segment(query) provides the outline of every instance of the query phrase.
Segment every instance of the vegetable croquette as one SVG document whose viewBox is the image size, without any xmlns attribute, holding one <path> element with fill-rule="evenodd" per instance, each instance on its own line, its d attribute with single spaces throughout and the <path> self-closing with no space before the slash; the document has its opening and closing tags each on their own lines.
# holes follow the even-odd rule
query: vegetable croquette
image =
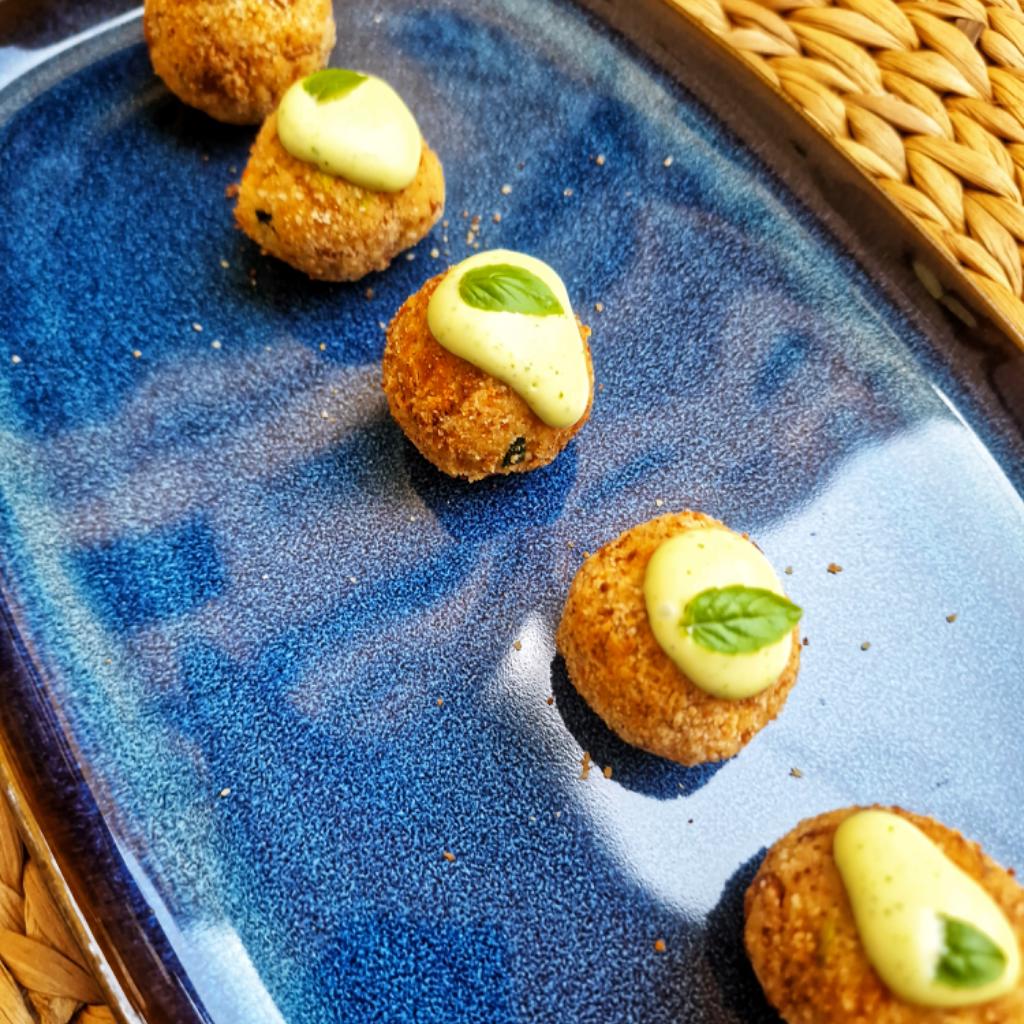
<svg viewBox="0 0 1024 1024">
<path fill-rule="evenodd" d="M 383 386 L 392 416 L 422 455 L 445 474 L 475 481 L 491 475 L 527 472 L 550 463 L 579 431 L 589 416 L 593 393 L 593 370 L 588 342 L 590 330 L 573 315 L 564 285 L 547 265 L 522 254 L 500 251 L 481 253 L 429 281 L 401 307 L 388 328 L 383 361 Z"/>
<path fill-rule="evenodd" d="M 1013 989 L 1001 997 L 973 1005 L 952 1006 L 918 1005 L 896 996 L 883 981 L 869 959 L 847 887 L 849 867 L 840 868 L 836 860 L 857 846 L 836 844 L 857 818 L 893 815 L 916 828 L 945 858 L 978 886 L 1005 923 L 1013 959 L 1018 962 L 1024 946 L 1024 892 L 1012 875 L 989 858 L 976 843 L 934 820 L 897 808 L 865 810 L 857 807 L 838 810 L 804 821 L 771 848 L 745 896 L 745 943 L 753 968 L 769 1000 L 789 1024 L 1018 1024 L 1024 1020 L 1024 983 L 1011 977 Z M 940 933 L 923 933 L 941 969 L 946 970 L 950 992 L 959 998 L 968 990 L 971 970 L 984 973 L 994 961 L 984 937 L 957 920 L 959 935 L 943 940 Z M 916 855 L 906 861 L 913 885 L 931 871 Z M 943 881 L 936 891 L 936 899 L 950 901 L 951 886 Z M 870 847 L 863 852 L 869 863 L 877 858 L 877 851 Z M 891 877 L 882 873 L 882 884 L 889 884 Z M 886 915 L 889 904 L 879 907 Z"/>
<path fill-rule="evenodd" d="M 800 647 L 791 604 L 765 585 L 777 578 L 755 545 L 710 517 L 692 510 L 663 516 L 633 527 L 586 559 L 573 580 L 557 633 L 557 643 L 574 686 L 595 712 L 626 742 L 660 756 L 688 765 L 730 758 L 778 714 L 797 679 Z M 744 618 L 685 625 L 687 615 L 698 614 L 711 599 L 713 612 L 722 603 L 749 599 L 755 612 L 768 601 L 770 614 L 779 613 L 758 650 L 741 631 L 759 622 L 747 608 Z M 668 615 L 661 627 L 678 632 L 681 646 L 690 645 L 691 675 L 681 669 L 656 636 L 649 603 L 653 594 L 655 615 Z M 673 553 L 669 546 L 689 547 L 681 567 L 671 557 L 663 566 L 669 588 L 704 582 L 704 589 L 687 599 L 684 593 L 661 593 L 656 562 Z M 707 650 L 690 641 L 689 633 L 713 646 Z M 693 681 L 698 670 L 713 693 Z M 734 584 L 761 584 L 746 588 Z M 731 643 L 740 650 L 729 653 Z"/>
<path fill-rule="evenodd" d="M 219 121 L 238 124 L 260 123 L 274 108 L 292 82 L 324 66 L 334 46 L 336 33 L 331 0 L 145 0 L 144 29 L 154 69 L 170 90 L 186 104 L 198 108 Z"/>
<path fill-rule="evenodd" d="M 316 279 L 348 282 L 387 268 L 395 256 L 424 237 L 441 216 L 446 195 L 441 162 L 423 140 L 411 115 L 391 88 L 378 79 L 342 69 L 328 69 L 295 84 L 259 132 L 241 181 L 235 215 L 238 224 L 263 250 Z"/>
</svg>

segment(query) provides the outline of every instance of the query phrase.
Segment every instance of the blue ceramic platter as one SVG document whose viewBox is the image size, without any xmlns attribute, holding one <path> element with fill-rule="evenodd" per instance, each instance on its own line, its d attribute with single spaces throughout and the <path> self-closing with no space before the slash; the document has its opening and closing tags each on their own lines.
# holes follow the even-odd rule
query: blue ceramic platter
<svg viewBox="0 0 1024 1024">
<path fill-rule="evenodd" d="M 350 287 L 314 284 L 260 254 L 234 227 L 225 187 L 241 174 L 252 132 L 219 126 L 180 106 L 152 76 L 136 20 L 25 75 L 0 96 L 0 564 L 7 629 L 6 721 L 50 718 L 60 728 L 31 756 L 78 781 L 59 797 L 74 811 L 73 856 L 126 901 L 90 909 L 109 934 L 132 906 L 138 936 L 192 1006 L 152 1007 L 152 1017 L 260 1024 L 387 1021 L 455 1024 L 774 1021 L 741 954 L 741 895 L 762 850 L 806 815 L 857 802 L 897 802 L 962 828 L 1005 864 L 1024 864 L 1021 678 L 1024 661 L 1024 443 L 995 394 L 984 358 L 963 358 L 945 333 L 924 337 L 774 176 L 643 54 L 568 0 L 399 0 L 340 6 L 338 63 L 383 73 L 403 92 L 444 162 L 450 191 L 446 224 L 387 272 Z M 786 577 L 809 638 L 800 679 L 781 717 L 728 764 L 687 770 L 623 746 L 577 698 L 553 649 L 553 627 L 581 556 L 646 517 L 694 506 L 752 533 Z M 590 424 L 552 466 L 527 476 L 468 485 L 442 477 L 419 457 L 389 418 L 378 380 L 385 322 L 428 277 L 470 252 L 465 237 L 477 215 L 482 246 L 522 248 L 554 264 L 590 325 L 598 391 Z M 129 973 L 140 956 L 132 943 L 118 951 Z M 584 750 L 596 768 L 581 779 Z"/>
</svg>

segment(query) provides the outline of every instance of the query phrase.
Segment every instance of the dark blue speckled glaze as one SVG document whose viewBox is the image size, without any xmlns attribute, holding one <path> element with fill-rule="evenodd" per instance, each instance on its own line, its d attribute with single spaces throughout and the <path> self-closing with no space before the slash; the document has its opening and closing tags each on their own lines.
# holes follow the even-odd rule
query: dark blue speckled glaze
<svg viewBox="0 0 1024 1024">
<path fill-rule="evenodd" d="M 351 1022 L 724 1024 L 773 1021 L 740 952 L 741 896 L 761 850 L 803 817 L 850 802 L 895 801 L 964 829 L 1003 862 L 1024 866 L 1020 608 L 1024 605 L 1023 443 L 1000 420 L 982 377 L 958 376 L 938 347 L 911 328 L 785 190 L 672 83 L 588 16 L 561 0 L 398 0 L 341 7 L 337 62 L 383 73 L 405 94 L 446 165 L 450 221 L 387 272 L 354 286 L 318 285 L 261 256 L 234 228 L 224 188 L 239 175 L 251 136 L 185 111 L 152 77 L 136 24 L 0 100 L 0 562 L 22 654 L 64 716 L 67 739 L 132 881 L 211 1021 L 256 1024 Z M 806 610 L 807 648 L 800 680 L 781 718 L 725 766 L 686 770 L 625 747 L 579 702 L 552 647 L 553 628 L 580 556 L 641 519 L 692 505 L 755 535 Z M 413 451 L 390 420 L 378 381 L 384 322 L 426 278 L 467 253 L 465 213 L 481 216 L 481 244 L 526 249 L 558 267 L 592 334 L 598 391 L 590 424 L 559 461 L 533 475 L 470 486 L 441 477 Z M 579 777 L 583 750 L 615 774 Z"/>
</svg>

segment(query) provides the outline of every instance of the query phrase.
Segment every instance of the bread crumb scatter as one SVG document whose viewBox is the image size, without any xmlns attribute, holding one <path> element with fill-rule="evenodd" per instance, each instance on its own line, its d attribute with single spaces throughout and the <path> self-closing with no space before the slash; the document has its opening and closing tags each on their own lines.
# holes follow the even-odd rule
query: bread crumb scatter
<svg viewBox="0 0 1024 1024">
<path fill-rule="evenodd" d="M 230 787 L 223 787 L 219 792 L 219 797 L 226 798 L 231 795 L 232 791 Z"/>
<path fill-rule="evenodd" d="M 654 943 L 654 951 L 659 954 L 665 952 L 667 947 L 665 941 L 659 937 Z"/>
<path fill-rule="evenodd" d="M 521 651 L 523 646 L 522 642 L 520 640 L 516 640 L 513 644 L 514 649 L 517 651 Z"/>
<path fill-rule="evenodd" d="M 802 638 L 802 646 L 807 647 L 809 646 L 809 638 L 805 636 L 805 637 Z"/>
<path fill-rule="evenodd" d="M 564 188 L 563 195 L 567 198 L 571 198 L 574 194 L 574 190 L 570 187 Z"/>
<path fill-rule="evenodd" d="M 436 701 L 436 705 L 439 707 L 443 707 L 444 703 L 444 702 L 443 698 L 439 697 L 438 697 Z"/>
<path fill-rule="evenodd" d="M 229 269 L 230 265 L 229 261 L 225 259 L 220 259 L 220 266 L 224 269 Z"/>
<path fill-rule="evenodd" d="M 595 303 L 594 309 L 598 313 L 602 313 L 604 310 L 604 304 L 599 301 Z"/>
<path fill-rule="evenodd" d="M 502 223 L 502 214 L 496 211 L 492 216 L 493 223 Z"/>
<path fill-rule="evenodd" d="M 433 259 L 438 259 L 440 255 L 439 249 L 435 247 L 430 250 L 430 257 Z"/>
<path fill-rule="evenodd" d="M 17 354 L 12 354 L 10 360 L 12 364 L 17 365 L 22 362 L 22 358 Z"/>
<path fill-rule="evenodd" d="M 592 764 L 590 753 L 586 751 L 582 754 L 581 765 L 581 769 L 580 780 L 588 780 Z"/>
<path fill-rule="evenodd" d="M 598 166 L 604 166 L 606 162 L 606 158 L 604 154 L 598 154 L 595 161 Z"/>
<path fill-rule="evenodd" d="M 197 333 L 202 333 L 204 327 L 199 323 L 195 321 L 192 325 L 192 329 Z"/>
<path fill-rule="evenodd" d="M 409 252 L 405 254 L 405 258 L 407 262 L 413 262 L 416 258 L 416 254 L 413 252 Z"/>
<path fill-rule="evenodd" d="M 794 570 L 792 566 L 790 565 L 791 566 L 786 566 L 784 569 L 784 573 L 787 575 L 792 575 Z"/>
<path fill-rule="evenodd" d="M 132 356 L 137 359 L 141 358 L 142 354 L 141 350 L 135 348 L 132 352 Z"/>
<path fill-rule="evenodd" d="M 450 863 L 454 863 L 456 859 L 455 855 L 452 851 L 445 850 L 443 852 L 443 856 L 446 861 Z"/>
<path fill-rule="evenodd" d="M 327 346 L 326 343 L 321 342 L 319 345 L 319 350 L 322 351 L 326 351 Z"/>
<path fill-rule="evenodd" d="M 957 613 L 951 613 L 946 616 L 947 623 L 954 623 L 957 619 Z"/>
<path fill-rule="evenodd" d="M 664 503 L 664 500 L 660 498 L 656 499 L 655 500 L 655 506 L 659 508 L 663 507 Z"/>
<path fill-rule="evenodd" d="M 663 162 L 663 166 L 667 168 L 673 166 L 674 158 L 670 155 L 665 158 Z"/>
<path fill-rule="evenodd" d="M 799 779 L 804 777 L 804 774 L 802 770 L 796 767 L 790 767 L 789 775 L 794 778 Z"/>
<path fill-rule="evenodd" d="M 837 575 L 843 571 L 842 566 L 832 561 L 827 567 L 828 574 Z"/>
<path fill-rule="evenodd" d="M 611 779 L 613 774 L 613 767 L 610 765 L 605 765 L 602 771 L 603 775 L 606 779 Z"/>
<path fill-rule="evenodd" d="M 549 695 L 546 699 L 546 704 L 550 706 L 554 704 L 554 699 L 553 695 Z"/>
<path fill-rule="evenodd" d="M 215 350 L 220 350 L 222 346 L 222 342 L 218 339 L 214 339 L 211 343 L 211 348 Z"/>
<path fill-rule="evenodd" d="M 509 184 L 503 184 L 500 191 L 502 195 L 510 195 L 512 191 L 512 186 Z"/>
<path fill-rule="evenodd" d="M 860 651 L 866 651 L 870 649 L 871 645 L 870 641 L 865 641 L 860 644 Z"/>
</svg>

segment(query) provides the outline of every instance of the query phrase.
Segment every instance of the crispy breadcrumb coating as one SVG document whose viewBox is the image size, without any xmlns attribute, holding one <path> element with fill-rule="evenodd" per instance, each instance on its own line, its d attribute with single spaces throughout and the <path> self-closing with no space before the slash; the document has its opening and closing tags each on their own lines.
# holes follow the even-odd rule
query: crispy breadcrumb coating
<svg viewBox="0 0 1024 1024">
<path fill-rule="evenodd" d="M 757 695 L 739 700 L 720 699 L 705 692 L 688 679 L 658 644 L 649 623 L 643 589 L 648 562 L 661 543 L 685 531 L 724 525 L 700 513 L 685 510 L 636 525 L 586 559 L 572 582 L 557 634 L 557 646 L 565 659 L 569 677 L 582 697 L 616 734 L 629 743 L 657 755 L 688 765 L 730 758 L 777 716 L 796 680 L 801 648 L 796 628 L 790 658 L 778 681 Z"/>
<path fill-rule="evenodd" d="M 556 428 L 544 423 L 512 388 L 441 346 L 430 331 L 426 314 L 431 297 L 446 274 L 437 275 L 403 304 L 389 326 L 383 361 L 383 385 L 391 413 L 408 438 L 431 463 L 449 475 L 476 481 L 490 475 L 527 472 L 552 462 L 589 418 L 593 395 L 593 370 L 588 343 L 589 328 L 579 324 L 590 383 L 590 397 L 583 416 L 569 428 Z"/>
<path fill-rule="evenodd" d="M 833 856 L 834 833 L 845 819 L 863 808 L 853 807 L 830 812 L 804 821 L 771 848 L 745 896 L 745 946 L 766 995 L 788 1024 L 1020 1024 L 1024 1019 L 1024 982 L 1005 997 L 977 1006 L 945 1009 L 920 1007 L 903 1002 L 890 992 L 871 966 L 862 947 L 847 893 Z M 1024 952 L 1024 891 L 1011 874 L 988 857 L 978 845 L 935 820 L 894 807 L 883 809 L 899 815 L 921 829 L 950 859 L 986 890 L 1008 919 Z"/>
<path fill-rule="evenodd" d="M 423 238 L 442 215 L 445 198 L 444 176 L 438 158 L 425 143 L 416 178 L 404 189 L 396 193 L 374 192 L 330 174 L 289 154 L 278 140 L 276 114 L 272 114 L 260 130 L 241 181 L 235 215 L 238 224 L 262 249 L 314 278 L 332 281 L 353 281 L 372 271 L 386 269 L 394 257 Z"/>
<path fill-rule="evenodd" d="M 324 67 L 335 44 L 336 31 L 331 0 L 145 0 L 144 29 L 154 69 L 170 90 L 184 102 L 223 122 L 241 124 L 260 123 L 274 108 L 291 83 Z"/>
</svg>

